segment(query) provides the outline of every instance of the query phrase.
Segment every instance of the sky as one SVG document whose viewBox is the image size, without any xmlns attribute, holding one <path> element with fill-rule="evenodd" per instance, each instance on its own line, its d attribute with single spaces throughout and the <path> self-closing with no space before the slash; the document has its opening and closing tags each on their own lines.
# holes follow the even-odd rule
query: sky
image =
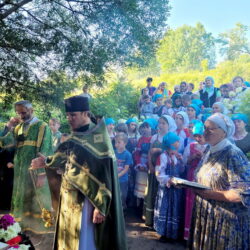
<svg viewBox="0 0 250 250">
<path fill-rule="evenodd" d="M 170 5 L 172 8 L 170 11 L 170 15 L 167 22 L 170 28 L 174 29 L 181 26 L 185 24 L 193 26 L 198 22 L 201 22 L 204 26 L 207 32 L 211 32 L 215 37 L 220 33 L 227 31 L 233 28 L 237 22 L 250 26 L 250 0 L 169 0 Z"/>
</svg>

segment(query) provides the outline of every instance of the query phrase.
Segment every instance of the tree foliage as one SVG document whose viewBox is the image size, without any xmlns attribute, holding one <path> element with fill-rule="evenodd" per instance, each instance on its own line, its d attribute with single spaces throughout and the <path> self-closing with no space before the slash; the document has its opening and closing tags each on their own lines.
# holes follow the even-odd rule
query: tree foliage
<svg viewBox="0 0 250 250">
<path fill-rule="evenodd" d="M 46 96 L 50 95 L 52 90 L 57 91 L 58 84 L 52 89 L 48 89 L 44 80 L 54 71 L 63 70 L 70 76 L 74 76 L 81 72 L 86 75 L 90 83 L 96 82 L 100 84 L 104 82 L 103 74 L 110 64 L 142 64 L 146 62 L 148 57 L 154 53 L 156 43 L 161 38 L 166 26 L 166 21 L 168 14 L 168 0 L 149 1 L 145 0 L 56 0 L 1 0 L 0 5 L 0 83 L 9 100 L 18 96 L 22 98 L 28 95 L 29 97 L 42 95 Z"/>
<path fill-rule="evenodd" d="M 211 33 L 206 32 L 205 28 L 201 23 L 197 23 L 195 27 L 184 25 L 174 30 L 171 29 L 167 31 L 163 39 L 161 40 L 159 48 L 157 52 L 157 57 L 160 64 L 163 72 L 186 72 L 192 70 L 197 70 L 201 68 L 201 62 L 206 59 L 210 68 L 214 66 L 215 60 L 215 48 L 214 46 L 215 42 L 214 38 Z"/>
<path fill-rule="evenodd" d="M 139 98 L 140 94 L 139 90 L 135 88 L 130 84 L 121 79 L 120 80 L 111 84 L 109 90 L 105 92 L 101 91 L 97 94 L 96 94 L 91 102 L 91 110 L 95 115 L 99 115 L 107 117 L 112 117 L 117 120 L 121 118 L 126 119 L 130 117 L 138 115 L 137 105 Z"/>
<path fill-rule="evenodd" d="M 234 28 L 233 28 L 226 32 L 220 34 L 219 37 L 218 41 L 219 43 L 220 41 L 221 47 L 220 51 L 222 55 L 224 55 L 226 60 L 232 60 L 237 59 L 240 55 L 245 54 L 250 54 L 250 42 L 248 38 L 249 27 L 240 23 L 237 23 Z"/>
<path fill-rule="evenodd" d="M 224 61 L 219 64 L 213 69 L 206 69 L 206 63 L 204 61 L 203 70 L 195 70 L 187 72 L 179 72 L 167 73 L 163 72 L 160 74 L 153 74 L 152 72 L 146 75 L 142 76 L 141 72 L 136 72 L 138 71 L 133 72 L 132 69 L 129 71 L 129 75 L 127 77 L 132 85 L 136 88 L 140 89 L 146 86 L 146 78 L 149 76 L 153 77 L 153 83 L 152 85 L 157 87 L 163 81 L 168 83 L 168 88 L 173 91 L 174 85 L 178 84 L 182 81 L 191 82 L 195 84 L 195 90 L 197 90 L 200 82 L 204 80 L 206 76 L 212 76 L 215 81 L 215 86 L 219 87 L 222 84 L 226 83 L 230 83 L 235 76 L 242 76 L 245 80 L 249 81 L 250 77 L 250 55 L 245 54 L 234 60 L 230 60 Z"/>
</svg>

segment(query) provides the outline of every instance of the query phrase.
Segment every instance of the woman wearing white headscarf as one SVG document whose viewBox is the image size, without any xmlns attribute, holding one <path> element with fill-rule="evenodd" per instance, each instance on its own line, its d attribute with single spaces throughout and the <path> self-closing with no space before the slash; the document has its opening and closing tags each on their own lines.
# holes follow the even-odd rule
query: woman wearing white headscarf
<svg viewBox="0 0 250 250">
<path fill-rule="evenodd" d="M 212 107 L 213 111 L 213 113 L 217 113 L 228 114 L 228 111 L 224 104 L 221 102 L 215 102 Z"/>
<path fill-rule="evenodd" d="M 206 152 L 196 172 L 196 178 L 198 183 L 209 186 L 212 190 L 197 191 L 196 201 L 193 219 L 193 227 L 190 240 L 191 248 L 196 249 L 211 250 L 218 249 L 249 249 L 250 243 L 250 170 L 247 159 L 240 149 L 231 143 L 228 138 L 232 137 L 235 129 L 234 124 L 230 118 L 220 113 L 216 113 L 208 118 L 205 123 L 205 131 L 204 135 L 206 142 L 210 145 L 210 149 Z"/>
<path fill-rule="evenodd" d="M 189 137 L 189 133 L 188 129 L 189 123 L 189 119 L 187 113 L 183 111 L 181 111 L 177 113 L 175 117 L 175 121 L 177 126 L 176 134 L 180 137 L 180 144 L 178 152 L 182 154 L 184 151 L 184 142 L 187 137 Z"/>
</svg>

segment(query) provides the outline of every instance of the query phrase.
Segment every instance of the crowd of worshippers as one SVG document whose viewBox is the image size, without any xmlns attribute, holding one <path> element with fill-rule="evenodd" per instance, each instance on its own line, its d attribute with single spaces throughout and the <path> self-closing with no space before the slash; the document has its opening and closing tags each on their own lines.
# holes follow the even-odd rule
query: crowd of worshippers
<svg viewBox="0 0 250 250">
<path fill-rule="evenodd" d="M 171 242 L 179 240 L 187 240 L 192 237 L 192 242 L 199 242 L 198 235 L 202 234 L 199 227 L 204 222 L 197 220 L 192 222 L 195 200 L 195 192 L 190 189 L 177 188 L 171 181 L 171 177 L 178 177 L 212 186 L 207 180 L 222 186 L 222 190 L 227 190 L 231 183 L 226 183 L 224 175 L 230 176 L 235 168 L 239 169 L 248 164 L 247 157 L 250 153 L 250 135 L 247 130 L 248 118 L 246 114 L 236 113 L 235 107 L 228 109 L 225 104 L 229 100 L 237 99 L 250 85 L 237 75 L 230 84 L 224 84 L 216 89 L 213 77 L 206 77 L 204 81 L 199 84 L 199 90 L 194 93 L 194 84 L 183 82 L 175 86 L 173 93 L 169 90 L 165 82 L 160 83 L 158 87 L 154 87 L 152 78 L 146 78 L 147 86 L 141 90 L 141 96 L 138 102 L 138 118 L 121 119 L 117 121 L 110 117 L 105 118 L 106 127 L 113 146 L 117 162 L 117 169 L 120 185 L 121 197 L 125 218 L 129 208 L 135 209 L 135 213 L 139 218 L 144 220 L 147 227 L 158 232 L 160 242 Z M 233 213 L 243 212 L 246 206 L 248 213 L 243 220 L 248 225 L 243 233 L 236 225 L 229 233 L 241 231 L 240 237 L 245 239 L 245 243 L 249 248 L 250 240 L 250 224 L 249 211 L 250 201 L 242 198 L 242 203 L 235 205 L 230 205 L 230 219 Z M 221 165 L 226 164 L 226 168 L 230 173 L 216 169 L 217 165 L 212 168 L 216 176 L 221 176 L 220 182 L 208 177 L 203 180 L 202 176 L 197 179 L 202 169 L 201 167 L 211 159 L 216 161 L 224 157 L 228 157 Z M 53 136 L 53 144 L 54 150 L 71 135 L 60 133 L 60 120 L 53 118 L 48 122 Z M 11 183 L 2 181 L 6 191 L 0 209 L 9 209 L 11 197 Z M 205 237 L 213 240 L 213 233 L 217 233 L 228 239 L 225 234 L 229 226 L 219 222 L 222 226 L 215 229 L 211 223 L 210 234 Z M 8 166 L 8 175 L 13 176 L 13 154 L 9 153 L 1 164 Z M 200 212 L 200 219 L 216 207 L 216 203 L 210 207 L 202 200 L 199 204 L 202 208 Z M 210 220 L 223 220 L 225 211 L 219 209 L 212 214 Z M 242 182 L 236 173 L 238 183 L 245 183 L 245 178 L 249 180 L 250 173 L 249 166 L 246 174 L 242 169 L 244 176 Z M 250 190 L 249 181 L 246 188 L 239 187 L 235 183 L 231 186 L 238 190 Z M 232 246 L 237 245 L 232 237 Z M 237 157 L 237 162 L 230 162 Z M 216 143 L 210 142 L 217 139 Z M 229 246 L 227 241 L 224 246 Z M 215 154 L 215 158 L 211 157 Z"/>
<path fill-rule="evenodd" d="M 241 77 L 235 77 L 230 84 L 224 84 L 219 88 L 214 87 L 214 78 L 206 77 L 204 82 L 200 82 L 200 90 L 194 93 L 194 84 L 183 82 L 174 88 L 174 93 L 167 89 L 167 84 L 163 82 L 159 84 L 158 88 L 152 86 L 153 79 L 149 77 L 146 81 L 148 85 L 141 90 L 141 95 L 138 105 L 138 120 L 136 117 L 125 120 L 121 119 L 117 121 L 110 117 L 105 119 L 108 132 L 116 155 L 122 203 L 125 214 L 128 207 L 136 208 L 136 214 L 144 220 L 147 227 L 153 229 L 160 235 L 159 239 L 162 243 L 183 239 L 188 241 L 189 237 L 195 196 L 193 191 L 189 189 L 181 189 L 171 185 L 170 176 L 183 178 L 192 181 L 196 181 L 196 172 L 201 160 L 211 147 L 204 136 L 205 129 L 209 133 L 208 129 L 204 123 L 210 119 L 220 127 L 224 125 L 217 122 L 217 116 L 223 121 L 227 119 L 233 127 L 227 139 L 234 145 L 243 152 L 245 158 L 250 155 L 250 135 L 247 130 L 248 118 L 246 114 L 234 113 L 235 107 L 227 109 L 223 101 L 239 97 L 249 86 Z M 236 94 L 230 94 L 231 90 Z M 248 167 L 248 177 L 250 172 Z"/>
</svg>

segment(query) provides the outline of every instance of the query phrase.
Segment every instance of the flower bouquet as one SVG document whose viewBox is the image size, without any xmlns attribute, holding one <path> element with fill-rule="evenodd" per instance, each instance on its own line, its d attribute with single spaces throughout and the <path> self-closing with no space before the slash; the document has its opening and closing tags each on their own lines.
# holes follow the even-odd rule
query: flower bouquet
<svg viewBox="0 0 250 250">
<path fill-rule="evenodd" d="M 8 214 L 3 216 L 0 219 L 0 250 L 3 249 L 14 250 L 18 249 L 21 250 L 31 250 L 35 249 L 28 237 L 25 234 L 21 233 L 21 228 L 18 222 L 16 222 L 12 216 Z"/>
</svg>

